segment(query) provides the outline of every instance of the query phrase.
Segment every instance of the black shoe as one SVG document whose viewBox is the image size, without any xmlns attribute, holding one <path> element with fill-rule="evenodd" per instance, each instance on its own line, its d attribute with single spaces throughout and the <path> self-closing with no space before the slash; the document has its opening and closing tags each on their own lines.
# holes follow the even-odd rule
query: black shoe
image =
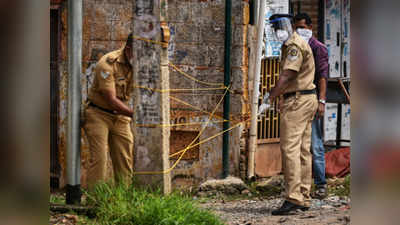
<svg viewBox="0 0 400 225">
<path fill-rule="evenodd" d="M 314 194 L 315 198 L 322 200 L 323 199 L 327 197 L 327 193 L 326 186 L 324 185 L 320 185 L 322 186 L 317 186 L 316 190 Z"/>
<path fill-rule="evenodd" d="M 300 210 L 304 211 L 308 211 L 310 207 L 305 206 L 301 206 Z"/>
<path fill-rule="evenodd" d="M 304 211 L 308 210 L 309 207 L 307 207 L 295 204 L 288 201 L 285 201 L 282 206 L 278 209 L 271 212 L 272 215 L 288 215 L 290 212 L 295 211 L 298 209 Z"/>
</svg>

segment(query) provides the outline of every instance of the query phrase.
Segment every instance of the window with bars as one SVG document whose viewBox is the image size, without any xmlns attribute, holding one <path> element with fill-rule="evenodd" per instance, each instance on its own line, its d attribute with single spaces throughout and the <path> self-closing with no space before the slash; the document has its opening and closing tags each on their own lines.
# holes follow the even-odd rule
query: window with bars
<svg viewBox="0 0 400 225">
<path fill-rule="evenodd" d="M 280 129 L 279 125 L 280 121 L 280 116 L 277 110 L 277 101 L 274 104 L 274 109 L 266 111 L 265 113 L 258 117 L 258 130 L 257 135 L 258 143 L 268 143 L 279 142 L 280 133 Z M 280 67 L 279 59 L 264 59 L 261 64 L 260 84 L 259 88 L 260 92 L 259 101 L 259 105 L 261 105 L 262 100 L 265 94 L 271 90 L 271 88 L 275 86 L 277 82 L 279 77 Z"/>
</svg>

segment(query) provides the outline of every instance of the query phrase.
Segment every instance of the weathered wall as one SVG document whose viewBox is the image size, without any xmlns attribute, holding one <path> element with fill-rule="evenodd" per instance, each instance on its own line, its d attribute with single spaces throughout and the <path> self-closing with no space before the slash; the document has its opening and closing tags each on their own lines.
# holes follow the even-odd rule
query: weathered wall
<svg viewBox="0 0 400 225">
<path fill-rule="evenodd" d="M 223 82 L 224 76 L 224 60 L 225 0 L 168 0 L 168 23 L 171 33 L 171 38 L 168 50 L 169 61 L 185 72 L 200 80 L 210 82 Z M 81 81 L 83 100 L 87 99 L 87 92 L 92 80 L 92 71 L 97 60 L 105 53 L 121 47 L 130 30 L 132 15 L 132 0 L 84 0 L 83 37 L 83 72 Z M 249 17 L 249 8 L 247 0 L 234 0 L 232 10 L 232 54 L 231 58 L 232 72 L 231 113 L 231 125 L 235 124 L 241 120 L 242 115 L 248 112 L 248 60 L 247 33 Z M 198 183 L 212 177 L 219 178 L 222 172 L 222 135 L 188 152 L 182 161 L 172 173 L 173 183 L 177 185 Z M 171 99 L 171 123 L 182 123 L 205 122 L 210 115 L 200 111 L 212 112 L 223 94 L 223 90 L 204 91 L 194 90 L 181 93 L 171 93 L 172 96 L 189 103 L 200 109 L 194 109 Z M 61 187 L 64 183 L 65 172 L 67 93 L 67 45 L 67 28 L 66 5 L 62 2 L 62 32 L 61 45 L 62 59 L 60 63 L 60 103 L 59 140 L 60 161 L 62 172 Z M 177 151 L 186 146 L 204 128 L 204 123 L 201 125 L 179 126 L 171 128 L 171 152 Z M 240 138 L 245 127 L 239 127 L 230 132 L 230 170 L 232 175 L 239 175 L 239 163 L 240 145 Z M 170 72 L 170 89 L 176 89 L 187 88 L 194 89 L 211 87 L 184 77 L 171 67 Z M 86 172 L 88 165 L 89 150 L 82 131 L 82 186 L 86 185 Z M 221 131 L 223 123 L 209 123 L 200 137 L 201 141 Z M 216 111 L 216 115 L 222 116 L 223 110 L 222 105 Z M 221 120 L 214 117 L 214 121 Z"/>
<path fill-rule="evenodd" d="M 168 5 L 168 23 L 171 30 L 171 42 L 169 46 L 169 60 L 183 71 L 202 81 L 218 83 L 223 83 L 224 77 L 224 49 L 225 27 L 225 1 L 219 0 L 169 0 Z M 231 125 L 236 124 L 247 110 L 244 106 L 248 102 L 247 83 L 248 68 L 247 35 L 247 30 L 249 18 L 249 7 L 247 1 L 235 0 L 232 7 L 232 54 L 231 58 L 232 70 L 231 118 Z M 200 182 L 210 178 L 219 178 L 222 173 L 222 135 L 214 139 L 190 150 L 182 161 L 172 173 L 173 184 L 177 186 Z M 202 91 L 197 90 L 187 93 L 175 93 L 170 95 L 195 106 L 206 112 L 212 112 L 223 95 L 224 90 L 212 91 Z M 206 122 L 209 115 L 172 99 L 171 104 L 171 123 L 185 123 Z M 189 143 L 197 136 L 205 124 L 200 125 L 178 126 L 171 129 L 171 137 L 180 138 L 181 142 L 171 141 L 171 153 L 176 152 Z M 230 170 L 232 175 L 239 175 L 240 138 L 242 131 L 242 126 L 233 130 L 230 134 Z M 190 88 L 194 89 L 216 87 L 199 83 L 189 79 L 185 78 L 172 68 L 170 72 L 170 88 Z M 201 141 L 221 131 L 222 125 L 220 118 L 213 118 L 214 123 L 209 123 L 200 137 Z M 222 103 L 215 114 L 221 116 L 223 112 Z"/>
</svg>

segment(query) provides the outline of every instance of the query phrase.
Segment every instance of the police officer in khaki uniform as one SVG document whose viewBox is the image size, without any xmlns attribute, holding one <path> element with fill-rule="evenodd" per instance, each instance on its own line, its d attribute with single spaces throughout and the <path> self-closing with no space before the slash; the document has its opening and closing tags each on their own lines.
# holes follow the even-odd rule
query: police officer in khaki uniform
<svg viewBox="0 0 400 225">
<path fill-rule="evenodd" d="M 268 101 L 273 102 L 275 98 L 279 96 L 284 99 L 281 108 L 280 133 L 282 160 L 282 165 L 285 179 L 286 199 L 282 206 L 279 209 L 272 211 L 272 215 L 285 215 L 298 209 L 307 210 L 310 205 L 310 193 L 312 177 L 312 156 L 310 152 L 311 136 L 311 124 L 318 106 L 315 87 L 313 83 L 315 67 L 312 50 L 306 41 L 293 31 L 292 18 L 289 14 L 274 14 L 269 18 L 276 36 L 283 44 L 282 46 L 281 71 L 277 85 L 271 90 Z"/>
<path fill-rule="evenodd" d="M 96 65 L 93 84 L 90 90 L 88 98 L 88 106 L 85 112 L 85 119 L 84 128 L 89 143 L 90 153 L 90 163 L 88 173 L 88 183 L 89 187 L 100 181 L 106 181 L 106 161 L 109 150 L 113 166 L 114 175 L 117 181 L 123 179 L 129 182 L 133 169 L 133 137 L 130 125 L 133 110 L 128 106 L 131 96 L 133 84 L 132 83 L 132 65 L 133 61 L 132 50 L 132 34 L 130 34 L 124 47 L 118 50 L 110 52 L 102 57 Z"/>
</svg>

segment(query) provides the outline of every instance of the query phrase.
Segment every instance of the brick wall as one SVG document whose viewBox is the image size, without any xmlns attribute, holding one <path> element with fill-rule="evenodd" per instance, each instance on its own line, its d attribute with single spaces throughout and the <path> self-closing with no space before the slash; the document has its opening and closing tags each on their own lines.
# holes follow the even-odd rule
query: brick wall
<svg viewBox="0 0 400 225">
<path fill-rule="evenodd" d="M 223 82 L 224 74 L 225 1 L 219 0 L 168 0 L 168 25 L 171 31 L 171 39 L 168 50 L 168 57 L 171 62 L 185 72 L 200 80 L 210 82 Z M 83 101 L 87 98 L 87 93 L 93 78 L 92 71 L 98 59 L 107 52 L 120 48 L 123 44 L 131 28 L 132 10 L 132 0 L 83 0 L 83 73 L 81 78 L 82 94 Z M 247 113 L 248 109 L 248 86 L 247 82 L 248 70 L 247 31 L 249 16 L 248 0 L 234 0 L 232 10 L 232 48 L 231 52 L 232 80 L 231 107 L 232 125 L 239 121 L 242 114 Z M 183 160 L 173 172 L 173 181 L 176 186 L 197 183 L 211 177 L 219 177 L 222 171 L 222 136 L 199 146 L 194 158 Z M 60 162 L 62 169 L 61 186 L 65 186 L 66 150 L 67 100 L 67 19 L 67 11 L 66 2 L 62 2 L 62 25 L 60 75 L 60 116 L 59 127 L 60 147 Z M 211 112 L 222 96 L 222 90 L 210 91 L 193 91 L 171 95 L 187 102 L 204 111 Z M 171 100 L 171 123 L 187 123 L 207 121 L 208 115 L 178 102 Z M 230 133 L 231 139 L 230 146 L 231 174 L 239 175 L 239 158 L 241 129 L 237 128 Z M 186 78 L 170 67 L 170 88 L 190 88 L 194 89 L 210 87 Z M 81 151 L 82 165 L 82 186 L 86 185 L 86 173 L 88 165 L 89 150 L 82 130 L 82 147 Z M 192 126 L 174 127 L 171 131 L 177 131 L 173 137 L 178 137 L 186 133 L 191 137 L 202 129 L 202 125 Z M 199 141 L 218 133 L 222 130 L 222 123 L 209 123 Z M 189 138 L 181 138 L 183 143 L 175 142 L 177 146 L 171 146 L 172 150 L 185 145 Z M 215 115 L 223 115 L 222 105 L 217 110 Z M 110 177 L 113 172 L 109 170 Z"/>
</svg>

